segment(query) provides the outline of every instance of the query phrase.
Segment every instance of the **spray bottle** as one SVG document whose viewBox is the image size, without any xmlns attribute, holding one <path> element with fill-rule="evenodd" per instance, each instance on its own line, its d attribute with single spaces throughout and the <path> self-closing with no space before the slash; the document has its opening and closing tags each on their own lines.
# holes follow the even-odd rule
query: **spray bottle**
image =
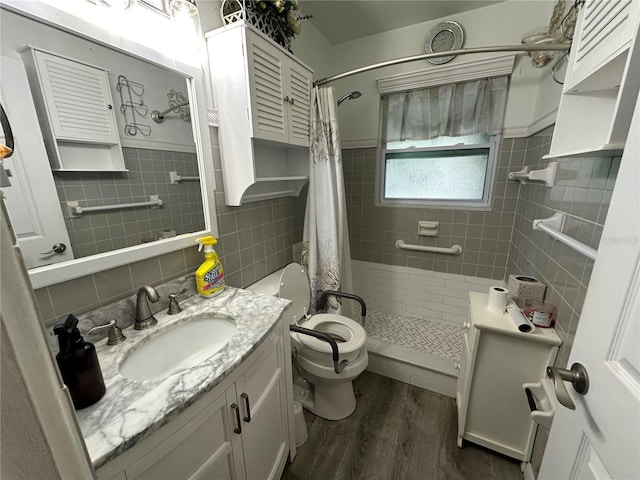
<svg viewBox="0 0 640 480">
<path fill-rule="evenodd" d="M 222 293 L 225 287 L 224 271 L 218 256 L 213 247 L 218 241 L 212 236 L 206 236 L 197 239 L 196 241 L 199 245 L 199 252 L 204 247 L 205 260 L 196 271 L 195 275 L 197 291 L 202 296 L 206 298 L 210 298 Z"/>
</svg>

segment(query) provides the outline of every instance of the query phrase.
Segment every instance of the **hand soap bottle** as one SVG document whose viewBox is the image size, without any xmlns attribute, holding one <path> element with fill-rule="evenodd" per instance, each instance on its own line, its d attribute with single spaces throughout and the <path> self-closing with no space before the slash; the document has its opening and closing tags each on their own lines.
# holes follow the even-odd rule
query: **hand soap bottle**
<svg viewBox="0 0 640 480">
<path fill-rule="evenodd" d="M 199 251 L 204 247 L 205 260 L 196 271 L 195 275 L 197 291 L 202 296 L 206 298 L 210 298 L 222 293 L 225 287 L 224 271 L 217 254 L 213 248 L 217 241 L 213 236 L 206 236 L 195 240 L 199 245 Z"/>
<path fill-rule="evenodd" d="M 78 319 L 72 314 L 67 317 L 65 323 L 56 325 L 53 330 L 58 337 L 60 352 L 55 356 L 64 382 L 69 390 L 75 409 L 81 409 L 96 403 L 105 394 L 106 389 L 96 353 L 95 346 L 91 343 L 85 342 L 77 327 Z"/>
</svg>

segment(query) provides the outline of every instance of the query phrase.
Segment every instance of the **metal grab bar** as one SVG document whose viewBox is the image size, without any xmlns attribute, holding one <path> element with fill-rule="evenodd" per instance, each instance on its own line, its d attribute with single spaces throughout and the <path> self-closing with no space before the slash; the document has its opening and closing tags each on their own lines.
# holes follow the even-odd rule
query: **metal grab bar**
<svg viewBox="0 0 640 480">
<path fill-rule="evenodd" d="M 335 291 L 327 290 L 329 291 L 324 291 L 318 299 L 316 304 L 317 310 L 327 310 L 328 296 L 333 295 L 333 296 L 345 298 L 354 300 L 360 303 L 361 309 L 361 319 L 362 327 L 365 328 L 366 312 L 366 305 L 363 299 L 359 296 L 354 294 L 346 293 Z"/>
<path fill-rule="evenodd" d="M 543 231 L 552 237 L 592 260 L 597 259 L 597 250 L 561 232 L 565 222 L 566 214 L 562 212 L 556 212 L 553 216 L 545 219 L 539 219 L 533 220 L 533 229 Z"/>
<path fill-rule="evenodd" d="M 454 245 L 448 248 L 441 247 L 421 246 L 419 245 L 405 244 L 403 240 L 397 240 L 395 243 L 395 247 L 399 249 L 405 250 L 420 251 L 438 253 L 448 254 L 455 255 L 459 255 L 463 253 L 463 248 L 459 245 Z"/>
<path fill-rule="evenodd" d="M 150 200 L 146 202 L 128 203 L 108 205 L 87 207 L 82 207 L 79 205 L 79 201 L 67 201 L 67 206 L 70 217 L 78 217 L 87 212 L 105 211 L 112 210 L 130 208 L 142 207 L 146 206 L 159 207 L 163 205 L 163 202 L 158 195 L 152 195 L 148 197 Z"/>
<path fill-rule="evenodd" d="M 334 370 L 336 374 L 340 374 L 341 372 L 348 363 L 347 359 L 339 363 L 339 353 L 336 341 L 328 334 L 305 328 L 295 325 L 290 325 L 290 331 L 299 333 L 311 336 L 329 343 L 332 351 L 332 357 Z"/>
</svg>

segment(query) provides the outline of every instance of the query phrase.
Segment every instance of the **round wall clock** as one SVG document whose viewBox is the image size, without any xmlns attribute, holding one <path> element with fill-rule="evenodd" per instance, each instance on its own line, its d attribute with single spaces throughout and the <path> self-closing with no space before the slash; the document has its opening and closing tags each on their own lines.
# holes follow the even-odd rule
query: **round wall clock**
<svg viewBox="0 0 640 480">
<path fill-rule="evenodd" d="M 460 24 L 453 21 L 445 21 L 436 25 L 427 35 L 425 41 L 425 53 L 439 53 L 462 48 L 464 40 L 464 33 Z M 450 56 L 427 59 L 431 64 L 440 65 L 450 61 L 456 56 L 452 55 Z"/>
</svg>

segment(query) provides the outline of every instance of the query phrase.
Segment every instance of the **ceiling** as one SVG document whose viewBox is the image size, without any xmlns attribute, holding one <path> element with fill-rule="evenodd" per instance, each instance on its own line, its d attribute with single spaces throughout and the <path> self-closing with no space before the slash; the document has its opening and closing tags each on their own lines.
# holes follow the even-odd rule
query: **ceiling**
<svg viewBox="0 0 640 480">
<path fill-rule="evenodd" d="M 373 0 L 345 1 L 319 0 L 302 0 L 299 4 L 304 15 L 313 15 L 311 22 L 331 44 L 337 44 L 374 34 L 436 19 L 445 18 L 455 14 L 480 8 L 500 2 L 473 0 L 468 1 L 450 0 L 446 1 L 424 0 L 403 1 Z"/>
</svg>

